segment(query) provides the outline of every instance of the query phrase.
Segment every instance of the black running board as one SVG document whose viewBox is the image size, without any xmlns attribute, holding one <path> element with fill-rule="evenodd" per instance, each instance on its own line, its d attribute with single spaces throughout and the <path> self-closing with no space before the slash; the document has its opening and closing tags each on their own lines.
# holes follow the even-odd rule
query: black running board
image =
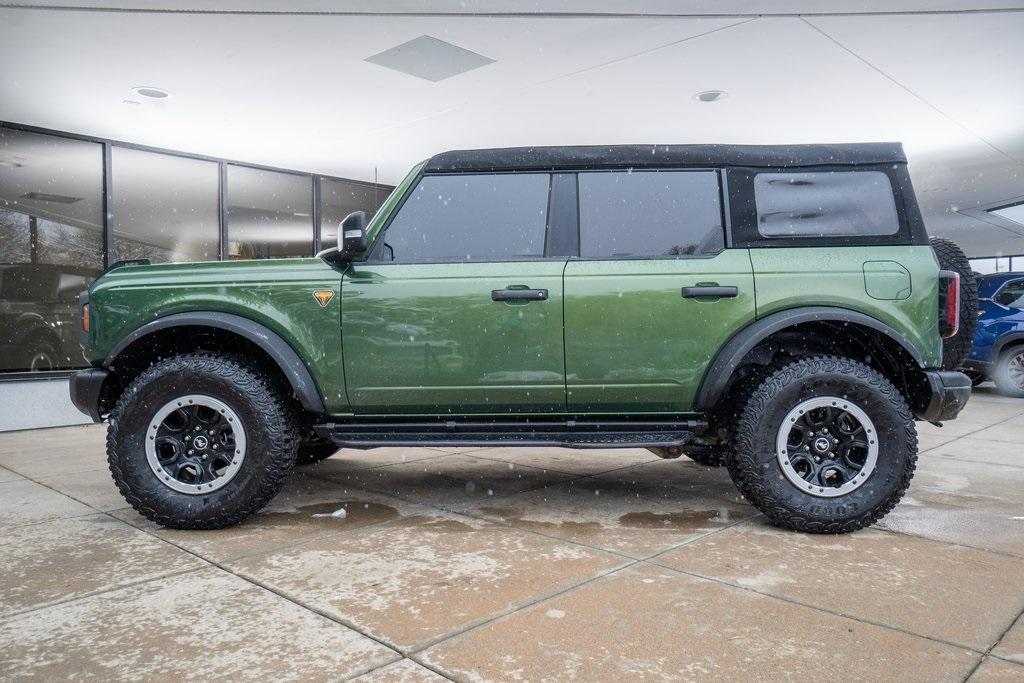
<svg viewBox="0 0 1024 683">
<path fill-rule="evenodd" d="M 524 420 L 373 421 L 324 423 L 313 427 L 318 435 L 332 441 L 340 447 L 367 448 L 390 446 L 418 447 L 503 446 L 589 448 L 665 448 L 682 446 L 706 428 L 706 423 L 695 420 L 628 420 L 606 421 L 580 420 Z"/>
</svg>

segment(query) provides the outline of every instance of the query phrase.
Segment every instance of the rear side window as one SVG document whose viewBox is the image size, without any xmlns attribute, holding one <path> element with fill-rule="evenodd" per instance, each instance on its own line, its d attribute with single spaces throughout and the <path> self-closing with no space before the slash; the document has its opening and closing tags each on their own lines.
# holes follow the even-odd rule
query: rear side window
<svg viewBox="0 0 1024 683">
<path fill-rule="evenodd" d="M 579 197 L 580 256 L 584 258 L 670 257 L 714 253 L 724 248 L 724 238 L 717 172 L 709 171 L 624 171 L 620 172 L 588 172 L 578 174 Z"/>
<path fill-rule="evenodd" d="M 1005 284 L 999 291 L 994 300 L 997 303 L 1010 308 L 1020 309 L 1024 310 L 1024 280 L 1017 280 Z"/>
<path fill-rule="evenodd" d="M 759 173 L 754 177 L 754 191 L 757 213 L 757 229 L 761 236 L 770 238 L 801 237 L 887 236 L 896 234 L 901 229 L 889 177 L 880 171 L 825 171 L 821 172 Z"/>
<path fill-rule="evenodd" d="M 403 204 L 383 236 L 383 248 L 375 251 L 375 258 L 400 262 L 414 262 L 510 260 L 542 257 L 544 253 L 549 187 L 549 174 L 527 173 L 523 174 L 501 174 L 425 176 Z"/>
</svg>

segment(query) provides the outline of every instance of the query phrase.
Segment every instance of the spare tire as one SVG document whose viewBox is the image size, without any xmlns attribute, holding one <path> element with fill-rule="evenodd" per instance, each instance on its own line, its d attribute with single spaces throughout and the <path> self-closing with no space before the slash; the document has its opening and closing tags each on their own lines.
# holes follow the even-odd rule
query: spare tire
<svg viewBox="0 0 1024 683">
<path fill-rule="evenodd" d="M 978 310 L 977 283 L 973 270 L 965 254 L 954 241 L 942 238 L 932 237 L 930 241 L 941 269 L 957 272 L 960 277 L 960 326 L 955 336 L 943 340 L 943 358 L 942 367 L 946 370 L 958 370 L 971 349 L 977 325 Z"/>
</svg>

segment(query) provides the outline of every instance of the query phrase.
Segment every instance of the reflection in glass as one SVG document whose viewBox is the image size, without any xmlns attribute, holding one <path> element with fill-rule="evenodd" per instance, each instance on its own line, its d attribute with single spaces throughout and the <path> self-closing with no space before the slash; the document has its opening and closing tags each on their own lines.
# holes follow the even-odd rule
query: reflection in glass
<svg viewBox="0 0 1024 683">
<path fill-rule="evenodd" d="M 114 240 L 115 260 L 149 258 L 153 263 L 216 260 L 219 256 L 218 168 L 217 163 L 115 147 L 112 151 Z"/>
<path fill-rule="evenodd" d="M 339 223 L 350 213 L 362 210 L 372 217 L 388 194 L 390 188 L 324 178 L 321 181 L 321 249 L 336 248 Z"/>
<path fill-rule="evenodd" d="M 581 172 L 578 177 L 579 187 L 581 256 L 585 258 L 621 258 L 663 256 L 669 257 L 713 253 L 724 248 L 717 173 L 704 171 Z"/>
<path fill-rule="evenodd" d="M 512 174 L 429 176 L 423 178 L 398 211 L 383 238 L 383 258 L 400 262 L 503 260 L 541 257 L 544 253 L 547 216 L 549 175 L 545 173 L 518 173 Z"/>
<path fill-rule="evenodd" d="M 0 371 L 50 370 L 85 366 L 85 360 L 79 345 L 77 295 L 102 271 L 103 255 L 102 215 L 102 147 L 98 144 L 0 128 Z"/>
<path fill-rule="evenodd" d="M 758 173 L 754 179 L 754 188 L 758 230 L 764 237 L 796 237 L 876 236 L 892 235 L 899 231 L 899 222 L 889 177 L 880 171 L 820 171 L 792 173 Z"/>
<path fill-rule="evenodd" d="M 228 256 L 232 259 L 255 259 L 311 256 L 313 249 L 312 186 L 311 176 L 291 174 L 230 165 L 227 170 L 228 222 Z"/>
</svg>

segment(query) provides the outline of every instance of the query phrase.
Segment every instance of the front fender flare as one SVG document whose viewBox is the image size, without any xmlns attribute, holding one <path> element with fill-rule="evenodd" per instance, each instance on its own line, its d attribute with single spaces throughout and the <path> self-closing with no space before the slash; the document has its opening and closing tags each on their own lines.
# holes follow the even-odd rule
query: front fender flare
<svg viewBox="0 0 1024 683">
<path fill-rule="evenodd" d="M 705 411 L 714 406 L 724 394 L 735 371 L 746 354 L 771 334 L 802 323 L 817 321 L 855 323 L 879 331 L 895 341 L 912 357 L 919 367 L 924 367 L 924 362 L 920 353 L 906 337 L 884 323 L 868 315 L 845 308 L 821 306 L 795 308 L 777 312 L 755 321 L 734 335 L 718 352 L 712 362 L 699 390 L 695 407 L 695 411 Z"/>
<path fill-rule="evenodd" d="M 294 349 L 281 337 L 260 323 L 238 315 L 213 311 L 201 311 L 169 315 L 156 319 L 137 328 L 122 339 L 107 356 L 102 365 L 109 367 L 114 364 L 118 355 L 135 342 L 156 331 L 173 327 L 194 326 L 209 327 L 224 330 L 238 335 L 253 343 L 269 355 L 277 364 L 285 376 L 298 400 L 305 409 L 322 414 L 326 411 L 321 394 L 309 370 Z"/>
</svg>

